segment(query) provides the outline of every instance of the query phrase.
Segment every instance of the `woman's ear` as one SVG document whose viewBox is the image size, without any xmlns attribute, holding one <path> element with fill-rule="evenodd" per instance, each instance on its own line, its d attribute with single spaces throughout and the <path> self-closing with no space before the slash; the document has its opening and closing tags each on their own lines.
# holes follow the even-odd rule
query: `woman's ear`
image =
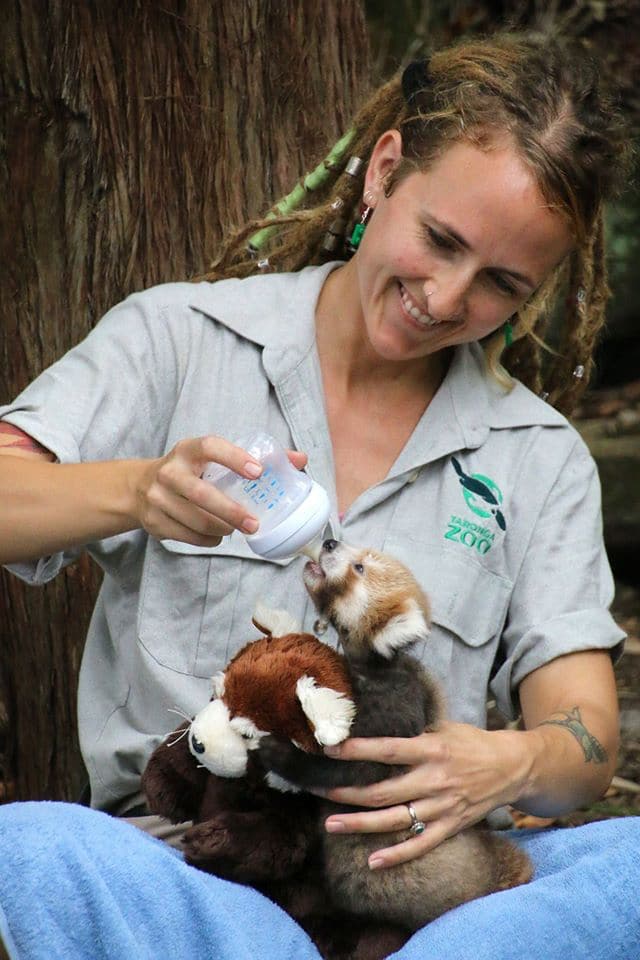
<svg viewBox="0 0 640 960">
<path fill-rule="evenodd" d="M 382 188 L 382 182 L 391 172 L 400 161 L 402 157 L 402 138 L 400 132 L 394 128 L 384 132 L 374 146 L 368 166 L 365 178 L 365 190 L 372 191 L 374 195 L 379 194 Z"/>
</svg>

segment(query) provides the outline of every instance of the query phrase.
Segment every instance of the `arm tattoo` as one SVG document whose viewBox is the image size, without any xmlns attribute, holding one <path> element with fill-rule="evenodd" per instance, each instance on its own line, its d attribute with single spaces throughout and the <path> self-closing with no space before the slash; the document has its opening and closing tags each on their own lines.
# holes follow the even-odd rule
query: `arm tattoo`
<svg viewBox="0 0 640 960">
<path fill-rule="evenodd" d="M 587 730 L 582 721 L 578 706 L 569 711 L 564 713 L 562 718 L 545 720 L 539 725 L 556 725 L 568 729 L 580 743 L 585 757 L 585 762 L 593 761 L 597 763 L 605 763 L 608 759 L 607 752 L 597 739 Z"/>
<path fill-rule="evenodd" d="M 0 446 L 4 448 L 18 448 L 29 452 L 48 455 L 52 458 L 49 450 L 40 444 L 24 431 L 17 427 L 5 421 L 0 421 Z"/>
</svg>

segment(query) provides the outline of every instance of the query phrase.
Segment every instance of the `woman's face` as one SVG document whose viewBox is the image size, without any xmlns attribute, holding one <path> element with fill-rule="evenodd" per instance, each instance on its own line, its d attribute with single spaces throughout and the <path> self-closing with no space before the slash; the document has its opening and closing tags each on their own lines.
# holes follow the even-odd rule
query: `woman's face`
<svg viewBox="0 0 640 960">
<path fill-rule="evenodd" d="M 359 301 L 368 338 L 377 356 L 391 360 L 419 358 L 457 344 L 479 340 L 503 325 L 530 296 L 572 247 L 566 222 L 548 207 L 533 178 L 510 145 L 496 145 L 485 151 L 465 141 L 454 144 L 425 172 L 413 173 L 396 185 L 389 197 L 384 196 L 382 180 L 400 159 L 401 141 L 398 131 L 388 131 L 377 144 L 368 169 L 366 187 L 373 192 L 375 208 L 351 266 L 356 269 Z"/>
</svg>

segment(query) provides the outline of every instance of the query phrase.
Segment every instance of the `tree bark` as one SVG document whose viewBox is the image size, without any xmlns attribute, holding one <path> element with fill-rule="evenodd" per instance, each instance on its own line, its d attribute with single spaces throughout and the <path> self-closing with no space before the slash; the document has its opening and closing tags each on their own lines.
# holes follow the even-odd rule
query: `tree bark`
<svg viewBox="0 0 640 960">
<path fill-rule="evenodd" d="M 14 0 L 4 3 L 0 48 L 0 163 L 3 283 L 0 292 L 0 398 L 5 402 L 89 331 L 106 309 L 136 289 L 201 273 L 212 259 L 225 230 L 265 211 L 344 132 L 365 91 L 368 75 L 367 39 L 361 0 L 321 3 L 316 0 L 166 0 L 161 5 L 138 0 Z M 6 798 L 76 799 L 85 776 L 76 744 L 75 695 L 78 664 L 100 574 L 85 556 L 49 586 L 36 590 L 3 573 L 0 582 L 0 773 Z"/>
</svg>

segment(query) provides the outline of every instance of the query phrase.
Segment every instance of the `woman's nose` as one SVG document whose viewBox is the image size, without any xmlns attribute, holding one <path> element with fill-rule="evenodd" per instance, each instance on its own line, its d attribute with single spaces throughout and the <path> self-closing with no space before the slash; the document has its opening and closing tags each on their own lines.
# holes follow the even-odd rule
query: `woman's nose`
<svg viewBox="0 0 640 960">
<path fill-rule="evenodd" d="M 438 321 L 454 321 L 460 319 L 466 314 L 468 295 L 474 278 L 461 269 L 453 269 L 448 271 L 442 271 L 437 278 L 432 278 L 425 282 L 423 287 L 429 314 L 433 318 Z"/>
</svg>

